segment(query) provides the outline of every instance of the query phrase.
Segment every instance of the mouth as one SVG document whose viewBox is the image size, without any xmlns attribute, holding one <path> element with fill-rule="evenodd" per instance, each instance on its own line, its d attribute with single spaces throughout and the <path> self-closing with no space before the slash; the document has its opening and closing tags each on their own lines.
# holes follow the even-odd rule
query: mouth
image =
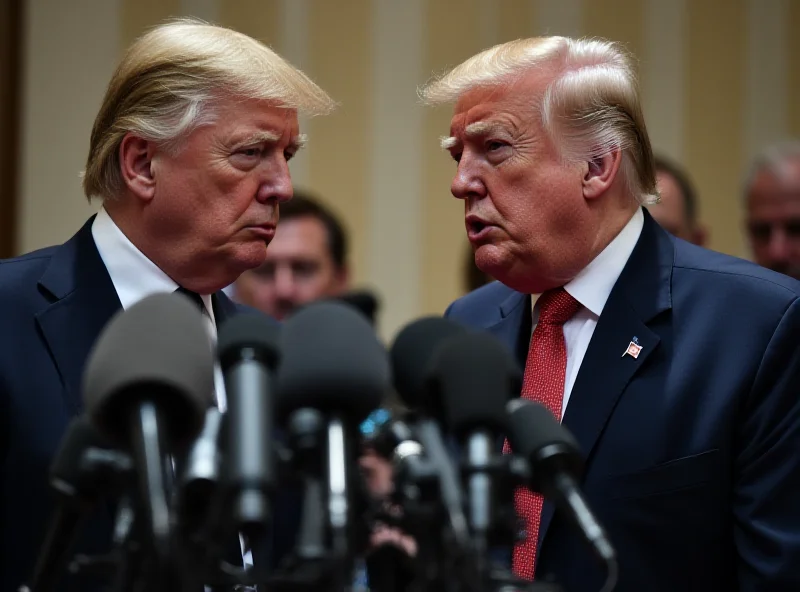
<svg viewBox="0 0 800 592">
<path fill-rule="evenodd" d="M 248 229 L 250 230 L 260 238 L 264 240 L 271 240 L 274 236 L 276 228 L 275 225 L 267 224 L 262 225 L 257 225 L 249 226 Z"/>
<path fill-rule="evenodd" d="M 465 222 L 468 238 L 471 241 L 480 241 L 488 235 L 495 226 L 485 220 L 471 215 L 466 217 Z"/>
</svg>

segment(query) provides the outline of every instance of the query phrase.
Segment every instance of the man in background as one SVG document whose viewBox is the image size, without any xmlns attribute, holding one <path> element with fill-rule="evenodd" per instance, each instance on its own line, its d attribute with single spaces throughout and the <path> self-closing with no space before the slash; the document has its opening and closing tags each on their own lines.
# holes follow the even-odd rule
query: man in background
<svg viewBox="0 0 800 592">
<path fill-rule="evenodd" d="M 92 130 L 83 186 L 87 198 L 100 200 L 102 207 L 67 243 L 0 262 L 0 590 L 15 590 L 30 577 L 53 511 L 54 494 L 48 487 L 47 472 L 70 420 L 83 412 L 81 382 L 87 357 L 104 326 L 118 311 L 127 309 L 151 294 L 182 292 L 203 311 L 211 338 L 224 319 L 241 311 L 220 291 L 242 272 L 262 264 L 277 223 L 279 205 L 291 199 L 293 190 L 287 163 L 303 145 L 297 114 L 320 115 L 330 112 L 335 104 L 315 83 L 263 44 L 238 32 L 190 20 L 178 20 L 152 29 L 130 46 L 112 77 Z M 100 504 L 84 525 L 74 553 L 108 553 L 113 519 L 109 504 Z M 292 527 L 281 523 L 288 512 L 277 512 L 271 554 L 276 559 L 291 546 Z M 93 586 L 72 580 L 70 589 L 91 590 Z"/>
<path fill-rule="evenodd" d="M 746 231 L 755 263 L 800 280 L 800 140 L 769 146 L 755 158 L 745 183 Z"/>
<path fill-rule="evenodd" d="M 311 195 L 295 192 L 294 199 L 280 206 L 279 223 L 275 236 L 267 250 L 265 262 L 257 268 L 243 273 L 236 282 L 234 292 L 236 300 L 265 312 L 281 321 L 300 306 L 319 300 L 342 296 L 349 287 L 348 250 L 348 237 L 341 221 L 327 208 Z"/>
<path fill-rule="evenodd" d="M 660 196 L 659 202 L 648 206 L 648 210 L 656 221 L 666 230 L 675 236 L 699 246 L 704 246 L 707 240 L 707 231 L 698 219 L 698 201 L 694 186 L 689 177 L 688 173 L 676 164 L 665 158 L 656 156 L 655 159 L 657 188 Z"/>
</svg>

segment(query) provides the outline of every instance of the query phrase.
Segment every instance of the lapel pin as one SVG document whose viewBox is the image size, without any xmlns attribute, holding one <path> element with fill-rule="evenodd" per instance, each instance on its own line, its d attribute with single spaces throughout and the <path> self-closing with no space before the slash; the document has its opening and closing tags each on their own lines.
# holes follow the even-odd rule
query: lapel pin
<svg viewBox="0 0 800 592">
<path fill-rule="evenodd" d="M 635 359 L 636 359 L 643 348 L 638 341 L 638 337 L 634 336 L 622 356 L 629 355 Z"/>
</svg>

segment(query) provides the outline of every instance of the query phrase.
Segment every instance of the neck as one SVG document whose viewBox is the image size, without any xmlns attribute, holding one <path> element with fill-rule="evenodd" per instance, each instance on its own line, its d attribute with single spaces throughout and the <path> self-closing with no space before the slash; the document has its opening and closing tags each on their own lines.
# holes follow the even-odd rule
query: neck
<svg viewBox="0 0 800 592">
<path fill-rule="evenodd" d="M 234 280 L 227 281 L 228 278 L 219 279 L 219 274 L 213 273 L 214 267 L 213 262 L 200 261 L 197 257 L 183 257 L 183 250 L 178 248 L 175 241 L 168 237 L 164 237 L 151 230 L 146 223 L 144 209 L 133 199 L 124 197 L 106 201 L 102 206 L 119 229 L 136 248 L 181 287 L 202 295 L 211 294 L 223 288 Z"/>
</svg>

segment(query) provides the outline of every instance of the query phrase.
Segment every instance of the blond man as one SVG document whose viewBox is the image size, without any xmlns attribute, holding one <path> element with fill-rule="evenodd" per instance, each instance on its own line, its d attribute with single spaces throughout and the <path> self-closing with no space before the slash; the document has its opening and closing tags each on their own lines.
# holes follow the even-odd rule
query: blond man
<svg viewBox="0 0 800 592">
<path fill-rule="evenodd" d="M 0 590 L 14 590 L 30 576 L 53 506 L 45 474 L 70 418 L 81 411 L 81 378 L 88 353 L 103 326 L 114 313 L 151 294 L 179 290 L 190 295 L 205 312 L 210 331 L 238 309 L 221 291 L 244 271 L 262 264 L 277 224 L 279 204 L 293 197 L 288 164 L 305 142 L 298 126 L 298 112 L 319 116 L 333 110 L 333 100 L 310 79 L 264 45 L 238 32 L 189 20 L 178 20 L 155 27 L 131 45 L 114 73 L 93 126 L 83 185 L 87 198 L 99 200 L 102 208 L 67 243 L 0 262 L 0 455 Z M 76 553 L 107 550 L 111 519 L 103 509 L 91 519 Z M 90 590 L 89 582 L 73 582 L 75 589 Z"/>
<path fill-rule="evenodd" d="M 714 590 L 771 591 L 800 589 L 800 396 L 800 350 L 796 347 L 800 321 L 800 283 L 774 272 L 675 239 L 658 226 L 643 206 L 656 200 L 656 174 L 631 58 L 611 42 L 552 37 L 515 41 L 481 52 L 421 89 L 428 104 L 454 103 L 450 132 L 442 143 L 456 163 L 450 192 L 465 203 L 465 227 L 479 267 L 498 280 L 454 302 L 446 312 L 453 319 L 494 333 L 515 352 L 526 371 L 520 396 L 543 403 L 574 434 L 586 461 L 581 487 L 616 549 L 619 566 L 617 592 Z M 613 580 L 563 514 L 537 494 L 521 488 L 514 502 L 526 525 L 506 560 L 523 579 L 553 578 L 567 590 L 598 590 Z"/>
</svg>

